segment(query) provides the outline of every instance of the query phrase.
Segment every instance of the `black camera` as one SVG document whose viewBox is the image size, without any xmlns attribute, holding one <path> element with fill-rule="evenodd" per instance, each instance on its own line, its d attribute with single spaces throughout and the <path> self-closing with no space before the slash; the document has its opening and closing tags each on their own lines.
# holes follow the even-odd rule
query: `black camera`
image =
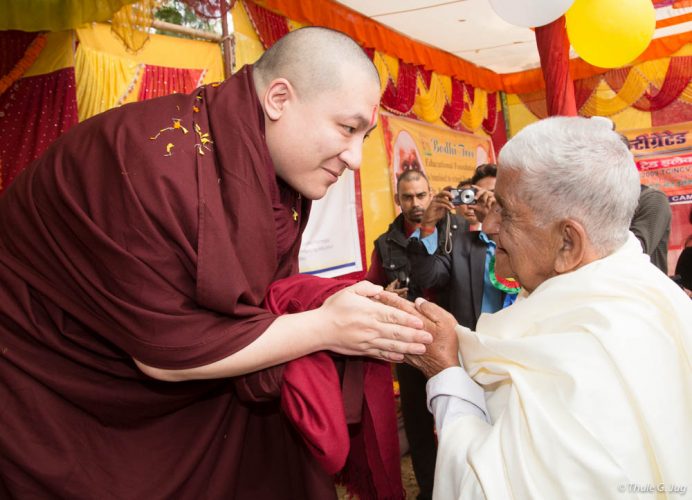
<svg viewBox="0 0 692 500">
<path fill-rule="evenodd" d="M 476 202 L 476 198 L 477 188 L 466 188 L 464 189 L 451 189 L 450 192 L 452 196 L 452 204 L 456 206 L 464 204 L 467 205 L 473 204 Z"/>
</svg>

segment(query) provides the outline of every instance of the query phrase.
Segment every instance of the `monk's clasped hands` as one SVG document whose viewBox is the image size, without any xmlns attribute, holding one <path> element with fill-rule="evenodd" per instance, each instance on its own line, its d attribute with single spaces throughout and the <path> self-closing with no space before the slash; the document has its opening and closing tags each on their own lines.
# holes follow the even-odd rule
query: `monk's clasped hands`
<svg viewBox="0 0 692 500">
<path fill-rule="evenodd" d="M 426 345 L 432 344 L 433 336 L 423 328 L 423 321 L 418 315 L 378 300 L 383 296 L 397 298 L 407 303 L 411 303 L 393 293 L 384 291 L 382 287 L 369 282 L 363 281 L 346 288 L 327 299 L 317 311 L 324 325 L 322 343 L 324 348 L 341 354 L 367 356 L 393 362 L 403 362 L 406 355 L 420 355 L 426 351 Z"/>
</svg>

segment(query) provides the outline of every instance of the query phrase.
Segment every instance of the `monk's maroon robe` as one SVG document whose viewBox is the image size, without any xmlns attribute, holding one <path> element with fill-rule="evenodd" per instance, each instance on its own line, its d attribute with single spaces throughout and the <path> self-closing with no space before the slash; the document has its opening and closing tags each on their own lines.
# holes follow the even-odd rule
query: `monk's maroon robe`
<svg viewBox="0 0 692 500">
<path fill-rule="evenodd" d="M 331 478 L 316 466 L 301 438 L 279 410 L 283 366 L 233 379 L 168 383 L 149 379 L 138 370 L 131 358 L 168 370 L 194 367 L 217 361 L 249 345 L 276 317 L 260 306 L 270 283 L 295 273 L 300 239 L 310 205 L 277 179 L 263 136 L 263 115 L 252 84 L 250 67 L 218 86 L 207 86 L 190 95 L 175 95 L 114 109 L 74 127 L 15 180 L 0 201 L 0 498 L 156 499 L 161 498 L 320 499 L 334 496 Z"/>
</svg>

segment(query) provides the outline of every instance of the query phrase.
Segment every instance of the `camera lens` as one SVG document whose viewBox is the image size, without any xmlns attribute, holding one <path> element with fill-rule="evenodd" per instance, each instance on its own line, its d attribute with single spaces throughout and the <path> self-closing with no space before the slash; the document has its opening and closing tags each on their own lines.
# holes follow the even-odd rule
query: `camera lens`
<svg viewBox="0 0 692 500">
<path fill-rule="evenodd" d="M 474 203 L 475 199 L 475 190 L 471 188 L 469 188 L 461 191 L 459 196 L 462 204 L 470 204 Z"/>
</svg>

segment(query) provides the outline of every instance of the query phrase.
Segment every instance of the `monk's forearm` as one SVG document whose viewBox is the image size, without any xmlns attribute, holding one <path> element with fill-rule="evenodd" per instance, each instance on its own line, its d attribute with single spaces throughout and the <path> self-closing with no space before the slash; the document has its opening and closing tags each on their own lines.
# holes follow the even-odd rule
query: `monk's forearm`
<svg viewBox="0 0 692 500">
<path fill-rule="evenodd" d="M 432 343 L 432 336 L 422 329 L 424 323 L 412 314 L 377 302 L 369 298 L 387 294 L 379 287 L 367 282 L 361 282 L 338 292 L 327 299 L 321 307 L 310 311 L 279 316 L 266 331 L 246 347 L 225 358 L 213 363 L 185 370 L 168 370 L 152 367 L 135 360 L 140 369 L 146 374 L 159 380 L 170 381 L 232 377 L 246 374 L 295 359 L 319 350 L 330 350 L 344 355 L 367 356 L 388 361 L 403 361 L 405 354 L 424 354 L 426 345 Z"/>
<path fill-rule="evenodd" d="M 150 377 L 165 381 L 178 381 L 232 377 L 242 375 L 283 363 L 326 348 L 319 326 L 318 310 L 278 316 L 265 332 L 246 347 L 227 357 L 213 363 L 193 368 L 178 370 L 169 370 L 152 367 L 135 360 L 139 368 Z"/>
</svg>

